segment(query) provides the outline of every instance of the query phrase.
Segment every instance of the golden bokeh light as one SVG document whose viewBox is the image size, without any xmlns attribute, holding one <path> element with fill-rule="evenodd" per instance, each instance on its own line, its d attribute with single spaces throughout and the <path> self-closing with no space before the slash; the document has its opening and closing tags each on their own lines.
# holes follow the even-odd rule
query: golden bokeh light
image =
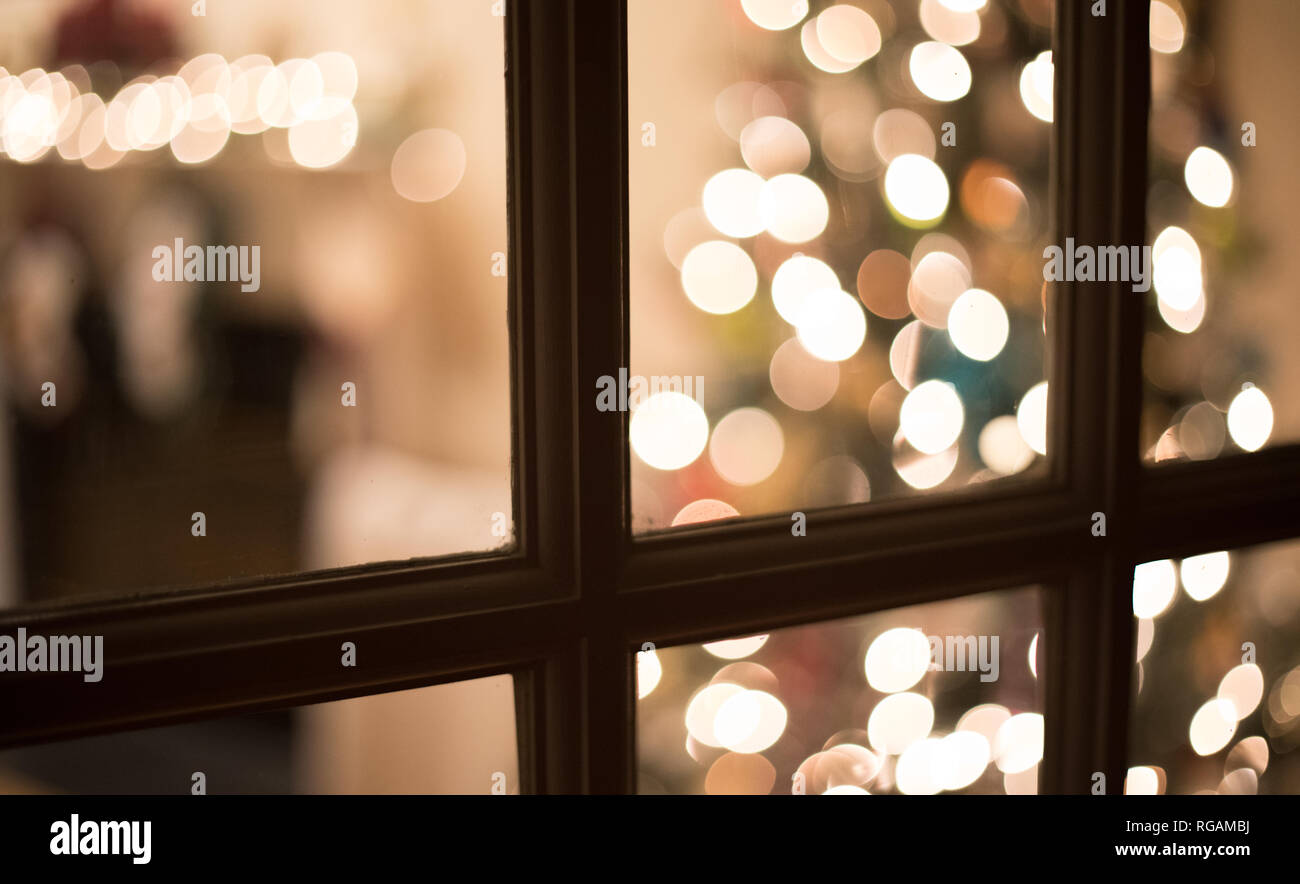
<svg viewBox="0 0 1300 884">
<path fill-rule="evenodd" d="M 1186 36 L 1186 26 L 1181 7 L 1176 0 L 1152 0 L 1150 7 L 1149 20 L 1150 48 L 1162 54 L 1175 54 L 1183 47 Z"/>
<path fill-rule="evenodd" d="M 791 174 L 803 172 L 811 160 L 811 147 L 807 135 L 794 123 L 784 117 L 764 115 L 747 124 L 741 133 L 739 141 L 742 158 L 757 175 L 768 178 L 783 174 Z"/>
<path fill-rule="evenodd" d="M 900 430 L 894 442 L 893 465 L 899 477 L 910 487 L 920 490 L 934 488 L 946 481 L 952 474 L 958 458 L 958 451 L 955 446 L 934 454 L 924 454 L 908 443 Z"/>
<path fill-rule="evenodd" d="M 895 320 L 905 318 L 911 310 L 908 300 L 908 287 L 911 277 L 911 266 L 907 257 L 892 249 L 876 249 L 868 254 L 860 264 L 857 276 L 857 291 L 860 299 L 871 313 L 885 319 Z"/>
<path fill-rule="evenodd" d="M 831 401 L 839 386 L 840 372 L 838 363 L 821 360 L 809 354 L 796 337 L 786 340 L 775 352 L 769 366 L 769 379 L 774 391 L 784 404 L 799 411 L 811 412 L 821 408 Z"/>
<path fill-rule="evenodd" d="M 933 130 L 924 117 L 914 111 L 903 108 L 894 108 L 882 112 L 871 127 L 872 144 L 881 162 L 890 163 L 904 154 L 914 154 L 933 161 L 937 147 Z"/>
<path fill-rule="evenodd" d="M 403 198 L 416 203 L 432 202 L 443 199 L 456 190 L 465 175 L 467 166 L 467 151 L 464 142 L 456 132 L 441 128 L 430 128 L 414 133 L 406 138 L 394 152 L 390 166 L 390 176 L 395 191 Z"/>
<path fill-rule="evenodd" d="M 919 7 L 919 16 L 922 27 L 933 40 L 955 46 L 967 45 L 977 40 L 980 34 L 981 21 L 977 12 L 955 10 L 939 0 L 921 0 Z"/>
<path fill-rule="evenodd" d="M 1033 461 L 1035 453 L 1024 440 L 1019 429 L 1015 415 L 1001 415 L 990 420 L 981 430 L 978 440 L 978 451 L 981 459 L 988 468 L 1000 475 L 1013 475 L 1026 469 Z"/>
<path fill-rule="evenodd" d="M 869 13 L 859 7 L 845 4 L 837 4 L 827 8 L 814 19 L 819 44 L 827 54 L 842 64 L 856 67 L 874 56 L 881 50 L 882 40 L 880 29 Z"/>
<path fill-rule="evenodd" d="M 728 752 L 712 763 L 706 776 L 704 787 L 707 795 L 769 795 L 776 781 L 776 768 L 762 755 Z"/>
<path fill-rule="evenodd" d="M 841 74 L 853 70 L 859 63 L 842 61 L 834 56 L 821 44 L 818 32 L 817 21 L 813 19 L 804 23 L 800 33 L 800 43 L 806 58 L 813 66 L 826 73 Z"/>
<path fill-rule="evenodd" d="M 739 512 L 732 506 L 726 502 L 714 499 L 699 499 L 688 504 L 679 511 L 670 522 L 672 527 L 704 523 L 738 516 Z"/>
<path fill-rule="evenodd" d="M 714 428 L 709 445 L 710 460 L 718 474 L 730 484 L 741 486 L 753 485 L 769 477 L 779 466 L 784 450 L 784 437 L 779 423 L 766 411 L 752 406 L 732 411 L 719 420 Z"/>
</svg>

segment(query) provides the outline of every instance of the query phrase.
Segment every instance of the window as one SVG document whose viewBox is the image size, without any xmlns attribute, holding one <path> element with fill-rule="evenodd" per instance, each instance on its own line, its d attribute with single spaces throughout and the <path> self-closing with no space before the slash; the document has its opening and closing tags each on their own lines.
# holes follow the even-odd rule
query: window
<svg viewBox="0 0 1300 884">
<path fill-rule="evenodd" d="M 982 594 L 692 646 L 637 652 L 638 790 L 643 793 L 762 794 L 786 790 L 795 794 L 933 794 L 943 791 L 990 794 L 1035 794 L 1044 736 L 1038 661 L 1042 646 L 1039 594 L 1031 588 Z M 684 720 L 688 738 L 680 738 Z"/>
<path fill-rule="evenodd" d="M 1294 31 L 1292 4 L 1266 0 L 1249 16 L 1235 15 L 1225 3 L 1181 4 L 1155 0 L 1152 4 L 1152 94 L 1148 234 L 1155 262 L 1144 356 L 1143 453 L 1148 461 L 1204 460 L 1296 440 L 1298 431 L 1288 387 L 1294 373 L 1292 349 L 1296 318 L 1289 292 L 1296 258 L 1283 233 L 1294 226 L 1296 208 L 1275 183 L 1289 175 L 1289 162 L 1282 152 L 1258 139 L 1261 130 L 1295 134 L 1300 118 L 1293 103 L 1261 100 L 1276 77 L 1290 71 L 1286 53 L 1273 45 Z"/>
<path fill-rule="evenodd" d="M 970 489 L 838 499 L 760 495 L 735 518 L 656 531 L 678 508 L 661 499 L 663 519 L 644 519 L 628 410 L 597 407 L 602 380 L 631 370 L 696 375 L 690 365 L 640 363 L 635 241 L 641 120 L 631 115 L 634 50 L 627 29 L 643 0 L 464 3 L 486 18 L 505 11 L 509 341 L 513 544 L 490 555 L 377 563 L 366 553 L 337 570 L 270 569 L 182 592 L 153 592 L 144 584 L 111 598 L 39 602 L 0 614 L 1 633 L 104 636 L 105 675 L 92 684 L 70 673 L 0 673 L 0 745 L 11 748 L 355 698 L 489 676 L 513 675 L 520 791 L 614 793 L 697 788 L 711 768 L 674 779 L 674 761 L 637 783 L 637 762 L 656 746 L 650 705 L 704 653 L 694 646 L 757 636 L 815 635 L 860 618 L 927 631 L 927 623 L 903 622 L 907 612 L 969 606 L 1014 590 L 1038 601 L 996 626 L 948 630 L 954 636 L 999 630 L 1016 649 L 1000 658 L 1016 700 L 976 693 L 940 710 L 935 739 L 962 732 L 960 713 L 987 703 L 1027 716 L 1012 745 L 1033 747 L 1041 727 L 1041 761 L 1032 750 L 997 771 L 1019 778 L 1034 757 L 1038 792 L 1089 792 L 1103 773 L 1109 792 L 1119 792 L 1131 766 L 1163 764 L 1128 751 L 1135 661 L 1134 567 L 1300 537 L 1300 449 L 1282 443 L 1237 457 L 1145 466 L 1143 349 L 1148 305 L 1126 282 L 1061 279 L 1043 287 L 1041 336 L 1029 362 L 1052 387 L 1040 432 L 1045 457 L 1030 481 L 995 481 Z M 1103 17 L 1079 0 L 989 0 L 981 19 L 1027 35 L 1004 60 L 982 56 L 975 69 L 1014 78 L 1031 62 L 1029 101 L 1053 122 L 1026 117 L 1048 140 L 1038 213 L 1047 243 L 1138 244 L 1148 242 L 1148 143 L 1154 19 L 1147 3 L 1112 3 Z M 728 761 L 714 777 L 721 791 L 789 787 L 802 762 L 792 754 L 777 762 Z M 736 27 L 759 28 L 765 15 L 801 14 L 776 39 L 794 38 L 833 4 L 716 0 Z M 761 721 L 764 673 L 742 666 L 723 684 Z M 740 383 L 705 386 L 710 427 L 746 402 Z M 650 643 L 666 680 L 637 707 L 637 655 Z M 895 23 L 901 42 L 924 40 L 910 3 L 874 0 L 851 5 L 864 10 L 908 7 Z M 836 163 L 844 173 L 869 156 L 852 131 Z M 791 332 L 768 337 L 755 376 L 769 384 L 771 357 Z M 720 748 L 751 748 L 748 734 L 713 735 Z M 1026 777 L 1008 782 L 985 770 L 987 786 L 1024 791 Z M 814 764 L 804 780 L 815 788 L 830 776 Z M 923 783 L 894 768 L 923 792 L 963 778 Z M 978 437 L 961 439 L 963 457 L 979 456 Z M 341 665 L 345 643 L 355 651 L 355 666 Z M 813 749 L 835 752 L 834 731 Z M 1028 113 L 1017 87 L 1004 95 Z M 1033 668 L 1024 642 L 1037 633 Z"/>
<path fill-rule="evenodd" d="M 0 606 L 79 600 L 422 557 L 500 551 L 511 543 L 505 101 L 503 20 L 455 0 L 403 0 L 372 21 L 350 2 L 229 7 L 200 16 L 179 4 L 76 1 L 4 10 L 7 50 L 0 75 L 3 111 L 0 330 L 5 389 L 4 484 L 14 516 L 0 538 L 14 573 L 0 578 Z"/>
<path fill-rule="evenodd" d="M 1135 583 L 1137 630 L 1135 704 L 1130 740 L 1133 765 L 1126 780 L 1126 792 L 1144 794 L 1295 794 L 1300 787 L 1300 774 L 1293 751 L 1300 736 L 1300 668 L 1294 651 L 1300 629 L 1300 594 L 1296 588 L 1299 547 L 1292 541 L 1234 550 L 1206 551 L 1177 561 L 1159 560 L 1139 565 Z"/>
<path fill-rule="evenodd" d="M 0 753 L 0 794 L 460 794 L 469 793 L 518 794 L 519 787 L 512 688 L 510 676 L 494 677 L 370 695 L 291 709 L 240 715 L 28 746 Z"/>
</svg>

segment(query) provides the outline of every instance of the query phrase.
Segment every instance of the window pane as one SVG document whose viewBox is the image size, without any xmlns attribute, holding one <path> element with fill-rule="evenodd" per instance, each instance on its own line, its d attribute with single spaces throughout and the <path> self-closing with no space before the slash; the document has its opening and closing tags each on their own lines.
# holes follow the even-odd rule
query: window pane
<svg viewBox="0 0 1300 884">
<path fill-rule="evenodd" d="M 519 794 L 513 677 L 504 675 L 412 690 L 375 695 L 293 709 L 66 741 L 0 752 L 0 794 L 183 794 L 192 792 L 199 772 L 207 794 Z"/>
<path fill-rule="evenodd" d="M 370 562 L 496 549 L 510 542 L 506 175 L 503 19 L 487 5 L 448 0 L 393 0 L 382 13 L 347 0 L 209 3 L 207 16 L 192 15 L 192 3 L 133 2 L 4 4 L 0 14 L 0 361 L 7 414 L 0 435 L 0 605 L 227 580 Z"/>
<path fill-rule="evenodd" d="M 1300 137 L 1300 107 L 1279 89 L 1296 79 L 1295 41 L 1300 29 L 1300 5 L 1288 0 L 1258 0 L 1248 12 L 1231 3 L 1153 0 L 1151 7 L 1152 105 L 1150 124 L 1151 181 L 1148 196 L 1148 225 L 1154 269 L 1144 352 L 1145 396 L 1142 447 L 1147 461 L 1204 460 L 1300 439 L 1300 410 L 1293 392 L 1300 383 L 1300 316 L 1295 309 L 1295 280 L 1300 277 L 1300 254 L 1291 243 L 1298 223 L 1293 146 Z"/>
<path fill-rule="evenodd" d="M 1127 792 L 1142 794 L 1300 794 L 1300 620 L 1300 542 L 1292 541 L 1232 551 L 1214 551 L 1177 561 L 1146 562 L 1135 571 L 1133 600 L 1137 626 L 1136 698 L 1130 740 Z"/>
<path fill-rule="evenodd" d="M 1042 694 L 1039 677 L 1043 655 L 1039 590 L 1021 588 L 706 644 L 644 650 L 637 655 L 638 688 L 637 723 L 639 790 L 643 793 L 744 794 L 835 794 L 1035 793 L 1043 743 Z"/>
<path fill-rule="evenodd" d="M 969 13 L 935 1 L 891 4 L 883 0 L 837 5 L 757 0 L 629 0 L 631 368 L 627 379 L 603 379 L 607 391 L 626 386 L 632 452 L 632 513 L 638 532 L 699 519 L 698 502 L 713 518 L 855 503 L 1039 472 L 1045 447 L 1046 389 L 1042 256 L 1049 221 L 1046 190 L 1051 112 L 1050 0 L 992 1 Z M 625 407 L 607 394 L 601 407 Z"/>
</svg>

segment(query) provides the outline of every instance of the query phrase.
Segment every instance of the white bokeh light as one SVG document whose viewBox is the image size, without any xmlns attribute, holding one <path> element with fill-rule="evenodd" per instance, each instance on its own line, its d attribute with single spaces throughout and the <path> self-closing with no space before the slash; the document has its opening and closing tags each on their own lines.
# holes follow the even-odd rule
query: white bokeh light
<svg viewBox="0 0 1300 884">
<path fill-rule="evenodd" d="M 1043 715 L 1036 713 L 1020 713 L 1009 718 L 998 728 L 992 747 L 993 758 L 999 770 L 1009 774 L 1021 773 L 1031 768 L 1043 758 L 1044 724 Z"/>
<path fill-rule="evenodd" d="M 1207 600 L 1219 592 L 1225 584 L 1230 570 L 1230 554 L 1225 551 L 1217 551 L 1189 557 L 1182 560 L 1179 567 L 1181 582 L 1189 597 L 1197 601 Z"/>
<path fill-rule="evenodd" d="M 892 159 L 886 171 L 884 181 L 885 195 L 891 207 L 906 219 L 921 222 L 933 221 L 941 217 L 947 209 L 949 198 L 949 188 L 947 180 L 941 168 L 931 160 L 918 154 L 904 154 Z"/>
<path fill-rule="evenodd" d="M 1139 618 L 1155 618 L 1165 611 L 1173 600 L 1177 589 L 1177 574 L 1174 564 L 1171 560 L 1165 559 L 1140 564 L 1135 567 L 1133 581 L 1133 615 Z"/>
<path fill-rule="evenodd" d="M 1136 766 L 1129 769 L 1125 778 L 1124 795 L 1154 795 L 1159 794 L 1159 774 L 1154 768 L 1147 766 Z"/>
<path fill-rule="evenodd" d="M 1221 679 L 1217 694 L 1217 699 L 1229 701 L 1234 706 L 1236 720 L 1242 720 L 1251 714 L 1258 706 L 1263 696 L 1265 686 L 1262 672 L 1258 665 L 1251 663 L 1243 663 L 1233 668 Z"/>
<path fill-rule="evenodd" d="M 755 653 L 764 646 L 770 635 L 762 634 L 758 635 L 705 643 L 701 646 L 706 652 L 721 659 L 736 660 L 745 658 Z"/>
<path fill-rule="evenodd" d="M 740 685 L 728 682 L 721 682 L 705 686 L 692 697 L 687 706 L 684 718 L 688 734 L 703 745 L 719 748 L 723 747 L 715 732 L 715 724 L 718 713 L 726 702 L 736 696 L 745 692 L 745 688 Z"/>
<path fill-rule="evenodd" d="M 1026 64 L 1022 69 L 1019 82 L 1019 90 L 1022 102 L 1031 115 L 1042 121 L 1049 123 L 1053 122 L 1053 110 L 1054 68 L 1051 50 L 1040 53 L 1033 61 Z"/>
<path fill-rule="evenodd" d="M 917 629 L 899 627 L 884 631 L 872 641 L 864 658 L 864 667 L 867 680 L 871 687 L 883 693 L 894 693 L 911 688 L 925 675 L 931 662 L 930 644 L 926 635 Z"/>
<path fill-rule="evenodd" d="M 998 355 L 1005 345 L 1009 334 L 1009 320 L 1005 309 L 997 297 L 983 289 L 969 289 L 954 301 L 948 315 L 947 327 L 951 340 L 958 351 L 970 358 L 979 361 L 989 361 Z"/>
<path fill-rule="evenodd" d="M 708 220 L 724 237 L 745 238 L 755 236 L 765 228 L 759 212 L 759 196 L 764 184 L 763 178 L 748 169 L 733 168 L 721 171 L 711 177 L 705 185 L 702 196 L 702 206 Z"/>
<path fill-rule="evenodd" d="M 973 784 L 984 772 L 991 760 L 991 747 L 989 741 L 980 733 L 969 730 L 960 730 L 943 737 L 939 742 L 938 751 L 933 763 L 933 776 L 938 786 L 944 790 L 958 790 Z"/>
<path fill-rule="evenodd" d="M 629 434 L 632 451 L 647 465 L 660 470 L 678 470 L 695 461 L 704 450 L 708 440 L 708 420 L 703 409 L 694 399 L 677 392 L 667 391 L 653 394 L 633 412 L 629 424 Z"/>
<path fill-rule="evenodd" d="M 1236 732 L 1237 719 L 1235 706 L 1232 701 L 1215 697 L 1202 705 L 1194 715 L 1189 726 L 1189 740 L 1194 751 L 1201 756 L 1213 754 L 1225 747 Z"/>
<path fill-rule="evenodd" d="M 797 253 L 783 262 L 772 277 L 771 293 L 774 306 L 781 317 L 792 326 L 797 325 L 804 301 L 810 293 L 822 289 L 840 289 L 839 279 L 831 267 L 819 259 Z"/>
<path fill-rule="evenodd" d="M 753 261 L 745 250 L 730 242 L 714 240 L 699 244 L 690 250 L 682 261 L 681 274 L 682 287 L 688 298 L 699 309 L 715 315 L 731 313 L 747 305 L 757 291 L 758 277 Z"/>
<path fill-rule="evenodd" d="M 1256 451 L 1265 445 L 1271 434 L 1274 422 L 1273 409 L 1267 396 L 1258 388 L 1248 384 L 1242 391 L 1235 396 L 1229 407 L 1227 418 L 1228 431 L 1235 443 L 1246 451 Z"/>
<path fill-rule="evenodd" d="M 810 354 L 823 361 L 838 362 L 850 358 L 861 348 L 867 329 L 865 312 L 857 299 L 840 290 L 827 288 L 809 293 L 803 302 L 796 327 L 797 339 Z"/>
<path fill-rule="evenodd" d="M 1204 294 L 1200 250 L 1194 253 L 1181 245 L 1169 245 L 1157 255 L 1153 249 L 1154 273 L 1154 287 L 1160 301 L 1176 311 L 1186 311 L 1191 309 Z"/>
<path fill-rule="evenodd" d="M 942 788 L 937 775 L 941 766 L 941 740 L 937 738 L 927 738 L 914 742 L 906 748 L 898 759 L 895 770 L 895 784 L 900 793 L 910 795 L 936 795 Z"/>
<path fill-rule="evenodd" d="M 1221 207 L 1226 205 L 1231 198 L 1233 190 L 1233 175 L 1231 167 L 1223 155 L 1206 146 L 1199 146 L 1192 151 L 1186 162 L 1184 172 L 1185 181 L 1189 191 L 1196 200 L 1209 207 Z"/>
<path fill-rule="evenodd" d="M 903 401 L 899 415 L 900 429 L 907 441 L 920 452 L 927 454 L 936 454 L 943 451 L 953 444 L 960 435 L 964 421 L 964 411 L 960 398 L 952 384 L 938 380 L 928 380 L 918 385 L 907 394 Z"/>
<path fill-rule="evenodd" d="M 1046 455 L 1047 433 L 1048 385 L 1045 380 L 1031 388 L 1022 398 L 1017 409 L 1016 418 L 1018 427 L 1024 441 L 1032 450 L 1041 455 Z"/>
<path fill-rule="evenodd" d="M 785 730 L 788 716 L 784 706 L 774 695 L 758 690 L 743 690 L 726 698 L 716 710 L 712 732 L 721 746 L 734 752 L 751 754 L 761 752 L 777 741 Z"/>
<path fill-rule="evenodd" d="M 908 70 L 915 85 L 927 97 L 939 102 L 950 102 L 961 98 L 969 92 L 972 80 L 971 69 L 965 58 L 959 50 L 945 43 L 926 41 L 914 47 L 909 57 Z"/>
<path fill-rule="evenodd" d="M 642 699 L 651 694 L 660 682 L 663 673 L 662 665 L 654 648 L 637 652 L 637 681 L 638 699 Z"/>
<path fill-rule="evenodd" d="M 764 227 L 774 238 L 787 243 L 802 243 L 814 239 L 825 230 L 829 217 L 829 204 L 820 187 L 804 175 L 788 173 L 776 176 L 763 183 L 759 198 L 759 212 Z"/>
<path fill-rule="evenodd" d="M 807 0 L 741 0 L 742 9 L 748 18 L 755 24 L 767 30 L 776 31 L 788 29 L 799 23 L 808 14 L 809 8 Z"/>
<path fill-rule="evenodd" d="M 868 719 L 868 738 L 872 748 L 880 753 L 901 754 L 912 744 L 927 737 L 932 729 L 934 721 L 934 707 L 928 698 L 912 692 L 901 692 L 888 695 L 875 706 Z"/>
</svg>

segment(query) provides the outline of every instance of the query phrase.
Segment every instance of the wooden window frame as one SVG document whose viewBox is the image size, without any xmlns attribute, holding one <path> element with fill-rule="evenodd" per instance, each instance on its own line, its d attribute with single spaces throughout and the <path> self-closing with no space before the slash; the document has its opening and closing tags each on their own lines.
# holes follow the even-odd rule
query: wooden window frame
<svg viewBox="0 0 1300 884">
<path fill-rule="evenodd" d="M 1039 790 L 1084 794 L 1095 770 L 1124 781 L 1133 653 L 1132 568 L 1143 561 L 1300 536 L 1300 446 L 1276 447 L 1254 454 L 1147 469 L 1138 460 L 1144 300 L 1116 282 L 1057 285 L 1048 305 L 1051 363 L 1050 470 L 1044 481 L 809 512 L 807 537 L 791 538 L 788 514 L 701 527 L 633 540 L 629 531 L 627 414 L 594 409 L 595 378 L 628 365 L 626 0 L 513 0 L 506 21 L 511 237 L 510 319 L 516 546 L 510 554 L 376 565 L 110 600 L 11 610 L 0 615 L 0 631 L 104 635 L 107 663 L 103 682 L 10 676 L 0 680 L 0 746 L 12 746 L 332 700 L 507 672 L 514 674 L 522 791 L 548 793 L 634 792 L 634 654 L 646 640 L 659 646 L 708 640 L 1023 585 L 1044 587 L 1046 644 L 1045 751 Z M 1149 53 L 1147 0 L 1112 3 L 1105 18 L 1090 15 L 1091 0 L 1057 0 L 1053 41 L 1056 76 L 1051 185 L 1054 238 L 1097 243 L 1145 243 Z M 337 661 L 341 641 L 357 642 L 360 666 L 344 669 Z M 1094 512 L 1107 514 L 1107 536 L 1091 535 Z"/>
</svg>

